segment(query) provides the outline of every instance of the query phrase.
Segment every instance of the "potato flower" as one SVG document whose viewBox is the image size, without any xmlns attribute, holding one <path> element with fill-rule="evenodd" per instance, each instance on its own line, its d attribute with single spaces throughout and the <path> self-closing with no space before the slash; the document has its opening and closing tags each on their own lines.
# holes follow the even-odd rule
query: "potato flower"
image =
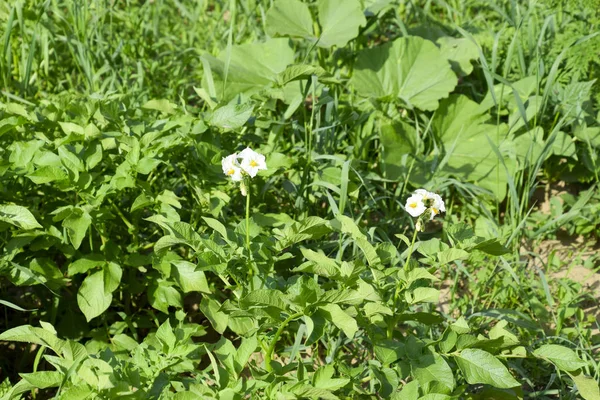
<svg viewBox="0 0 600 400">
<path fill-rule="evenodd" d="M 257 175 L 258 171 L 267 169 L 265 158 L 265 156 L 247 147 L 247 148 L 239 153 L 234 153 L 226 157 L 222 158 L 222 165 L 223 173 L 234 181 L 237 182 L 242 182 L 240 187 L 243 195 L 246 196 L 248 186 L 247 177 L 253 178 Z"/>
<path fill-rule="evenodd" d="M 408 198 L 406 204 L 405 209 L 410 215 L 414 217 L 418 217 L 422 215 L 427 209 L 424 203 L 424 196 L 415 192 L 412 196 Z"/>
<path fill-rule="evenodd" d="M 443 199 L 438 194 L 430 192 L 424 189 L 417 189 L 407 200 L 405 207 L 406 210 L 411 216 L 416 217 L 426 216 L 429 220 L 433 220 L 434 217 L 442 212 L 445 212 L 445 205 Z M 422 227 L 420 223 L 417 226 Z"/>
<path fill-rule="evenodd" d="M 258 171 L 267 169 L 265 158 L 266 157 L 248 147 L 239 153 L 239 157 L 241 160 L 240 165 L 244 172 L 248 174 L 251 178 L 255 177 Z"/>
<path fill-rule="evenodd" d="M 243 173 L 237 159 L 239 154 L 235 153 L 223 158 L 222 159 L 222 167 L 224 174 L 232 179 L 232 181 L 241 181 L 243 178 Z"/>
</svg>

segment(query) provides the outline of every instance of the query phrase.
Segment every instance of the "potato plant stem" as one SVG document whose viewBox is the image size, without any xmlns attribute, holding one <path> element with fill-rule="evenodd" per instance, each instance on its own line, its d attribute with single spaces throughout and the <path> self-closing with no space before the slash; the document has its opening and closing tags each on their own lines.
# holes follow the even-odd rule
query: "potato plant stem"
<svg viewBox="0 0 600 400">
<path fill-rule="evenodd" d="M 268 372 L 272 372 L 271 362 L 273 353 L 277 342 L 281 334 L 288 324 L 293 320 L 303 315 L 302 311 L 288 316 L 279 327 L 276 332 L 267 350 L 265 357 L 265 368 Z"/>
<path fill-rule="evenodd" d="M 400 293 L 401 284 L 403 283 L 402 280 L 398 280 L 395 290 L 393 302 L 393 306 L 395 310 L 395 317 L 391 319 L 391 323 L 388 324 L 388 328 L 387 333 L 388 339 L 392 339 L 392 333 L 397 321 L 396 317 L 400 315 L 397 311 L 397 306 Z M 410 244 L 409 249 L 403 269 L 406 272 L 412 255 L 414 244 L 415 243 L 418 231 L 417 227 L 415 225 L 413 236 Z"/>
<path fill-rule="evenodd" d="M 248 260 L 249 266 L 248 271 L 251 291 L 253 288 L 253 271 L 254 273 L 252 262 L 252 255 L 250 241 L 250 185 L 246 183 L 246 246 L 248 254 Z"/>
</svg>

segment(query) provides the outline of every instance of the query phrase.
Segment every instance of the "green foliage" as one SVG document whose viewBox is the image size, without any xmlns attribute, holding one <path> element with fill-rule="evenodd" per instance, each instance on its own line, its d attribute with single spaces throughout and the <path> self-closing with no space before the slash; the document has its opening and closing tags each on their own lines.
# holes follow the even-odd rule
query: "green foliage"
<svg viewBox="0 0 600 400">
<path fill-rule="evenodd" d="M 377 398 L 401 399 L 570 398 L 598 399 L 596 300 L 583 284 L 557 275 L 555 270 L 570 270 L 578 260 L 595 275 L 597 257 L 535 254 L 540 241 L 568 236 L 593 247 L 599 224 L 600 123 L 597 106 L 597 9 L 578 1 L 514 2 L 324 0 L 128 2 L 108 5 L 101 1 L 39 1 L 0 5 L 2 98 L 0 105 L 0 306 L 5 307 L 0 336 L 0 369 L 8 376 L 0 385 L 0 398 L 256 399 Z M 266 155 L 267 169 L 240 186 L 222 175 L 221 159 L 248 146 Z M 417 225 L 402 206 L 411 191 L 422 187 L 440 194 L 446 200 L 446 213 Z M 550 197 L 536 210 L 536 188 L 558 184 L 570 192 Z"/>
</svg>

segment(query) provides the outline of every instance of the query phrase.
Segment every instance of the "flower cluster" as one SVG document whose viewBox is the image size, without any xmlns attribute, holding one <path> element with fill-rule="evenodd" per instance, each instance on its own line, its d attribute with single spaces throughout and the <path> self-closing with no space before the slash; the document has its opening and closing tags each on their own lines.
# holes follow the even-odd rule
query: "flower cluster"
<svg viewBox="0 0 600 400">
<path fill-rule="evenodd" d="M 235 153 L 223 158 L 222 161 L 222 167 L 224 174 L 232 179 L 232 181 L 242 181 L 245 176 L 255 177 L 258 171 L 267 169 L 265 158 L 265 156 L 247 147 L 239 153 Z"/>
<path fill-rule="evenodd" d="M 413 217 L 420 217 L 423 215 L 431 220 L 441 212 L 445 212 L 445 203 L 439 195 L 423 189 L 417 189 L 407 200 L 405 207 L 406 211 Z"/>
</svg>

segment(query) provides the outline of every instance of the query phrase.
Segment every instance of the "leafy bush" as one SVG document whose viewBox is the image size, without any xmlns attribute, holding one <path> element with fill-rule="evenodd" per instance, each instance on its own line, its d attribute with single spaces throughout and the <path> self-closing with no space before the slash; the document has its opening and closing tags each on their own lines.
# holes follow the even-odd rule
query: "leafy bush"
<svg viewBox="0 0 600 400">
<path fill-rule="evenodd" d="M 589 235 L 597 230 L 599 134 L 596 93 L 597 60 L 584 50 L 597 44 L 597 32 L 584 31 L 587 21 L 598 21 L 592 9 L 565 11 L 561 3 L 520 5 L 513 2 L 426 2 L 338 0 L 241 1 L 110 4 L 98 1 L 18 2 L 0 9 L 4 33 L 0 72 L 5 90 L 0 108 L 0 239 L 0 291 L 5 312 L 0 341 L 2 348 L 0 398 L 264 399 L 339 398 L 440 399 L 541 398 L 598 398 L 597 322 L 586 308 L 592 295 L 575 282 L 553 278 L 551 268 L 521 248 L 566 230 L 571 235 Z M 551 203 L 551 215 L 532 210 L 535 187 L 562 180 L 583 189 Z M 570 260 L 556 260 L 560 269 Z"/>
</svg>

